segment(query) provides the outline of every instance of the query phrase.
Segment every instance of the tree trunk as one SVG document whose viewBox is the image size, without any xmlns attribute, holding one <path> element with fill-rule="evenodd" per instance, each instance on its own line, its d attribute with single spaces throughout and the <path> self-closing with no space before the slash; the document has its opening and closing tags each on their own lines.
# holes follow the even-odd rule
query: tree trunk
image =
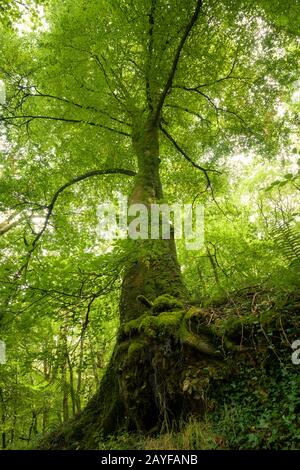
<svg viewBox="0 0 300 470">
<path fill-rule="evenodd" d="M 77 412 L 81 412 L 81 397 L 82 375 L 83 365 L 84 345 L 84 331 L 81 335 L 80 341 L 80 345 L 79 362 L 77 370 L 77 377 L 76 396 L 76 400 Z"/>
<path fill-rule="evenodd" d="M 67 371 L 68 363 L 68 351 L 67 334 L 66 325 L 64 325 L 62 329 L 61 335 L 62 352 L 61 375 L 62 402 L 62 406 L 63 420 L 65 422 L 69 420 L 69 395 L 70 389 L 68 381 L 68 375 Z"/>
<path fill-rule="evenodd" d="M 1 423 L 4 428 L 6 424 L 6 407 L 3 395 L 2 389 L 0 389 L 1 410 Z M 4 431 L 3 430 L 1 434 L 2 438 L 2 449 L 5 450 L 6 448 L 6 432 Z"/>
<path fill-rule="evenodd" d="M 192 311 L 185 307 L 188 299 L 188 294 L 183 282 L 177 258 L 174 238 L 166 240 L 130 240 L 134 247 L 135 257 L 124 276 L 120 302 L 120 316 L 121 324 L 118 337 L 110 363 L 100 384 L 99 390 L 83 411 L 62 432 L 53 434 L 40 445 L 44 448 L 81 448 L 86 449 L 97 448 L 97 443 L 103 436 L 115 433 L 120 427 L 143 432 L 156 431 L 177 423 L 190 412 L 202 415 L 206 406 L 204 395 L 209 382 L 207 369 L 208 361 L 213 369 L 218 366 L 219 360 L 212 336 L 208 328 L 202 326 L 203 320 L 199 311 Z M 133 133 L 133 146 L 138 162 L 138 172 L 129 203 L 141 203 L 149 207 L 151 203 L 161 202 L 163 197 L 159 173 L 159 151 L 158 128 L 150 118 L 143 120 L 140 115 Z M 194 384 L 195 367 L 198 372 L 199 379 L 198 389 Z M 193 379 L 193 388 L 189 389 Z"/>
<path fill-rule="evenodd" d="M 136 258 L 124 277 L 121 294 L 120 311 L 121 324 L 137 318 L 147 310 L 147 302 L 142 303 L 138 296 L 144 297 L 151 302 L 160 295 L 167 294 L 183 300 L 187 297 L 187 292 L 184 286 L 177 258 L 174 237 L 167 240 L 132 240 L 136 254 Z M 163 195 L 159 172 L 159 163 L 160 165 L 158 130 L 150 117 L 143 122 L 142 117 L 135 127 L 133 135 L 133 146 L 138 162 L 138 170 L 133 191 L 129 199 L 129 204 L 144 204 L 149 210 L 151 204 L 163 202 Z M 147 232 L 150 238 L 150 227 Z"/>
</svg>

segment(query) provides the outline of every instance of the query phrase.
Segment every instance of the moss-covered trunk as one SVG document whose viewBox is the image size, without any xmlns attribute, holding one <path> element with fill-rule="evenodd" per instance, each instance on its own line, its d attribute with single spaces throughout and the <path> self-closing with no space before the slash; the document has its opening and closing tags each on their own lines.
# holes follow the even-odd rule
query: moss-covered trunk
<svg viewBox="0 0 300 470">
<path fill-rule="evenodd" d="M 54 434 L 44 442 L 43 446 L 53 448 L 97 448 L 97 443 L 103 436 L 114 433 L 123 428 L 145 432 L 157 430 L 164 426 L 172 425 L 190 413 L 202 414 L 206 405 L 205 393 L 209 383 L 209 377 L 214 375 L 219 362 L 218 353 L 213 336 L 207 327 L 201 313 L 188 307 L 188 294 L 183 282 L 177 258 L 174 238 L 153 240 L 130 240 L 134 245 L 135 258 L 124 276 L 120 301 L 120 330 L 111 360 L 97 393 L 80 415 L 62 431 Z M 129 199 L 130 203 L 141 203 L 149 207 L 153 203 L 162 202 L 163 196 L 159 172 L 159 151 L 158 128 L 149 117 L 144 120 L 140 118 L 135 125 L 133 135 L 133 146 L 138 162 L 138 172 L 133 190 Z"/>
<path fill-rule="evenodd" d="M 188 295 L 183 283 L 179 265 L 177 259 L 175 243 L 172 237 L 168 240 L 150 240 L 150 226 L 149 229 L 149 240 L 132 240 L 136 257 L 124 277 L 122 288 L 120 307 L 121 322 L 123 323 L 140 316 L 147 308 L 147 302 L 141 301 L 141 295 L 151 302 L 160 295 L 167 294 L 183 299 Z M 160 160 L 159 155 L 159 148 L 158 129 L 150 117 L 144 120 L 140 118 L 134 127 L 133 138 L 133 146 L 138 162 L 138 172 L 133 190 L 129 200 L 129 204 L 144 204 L 150 210 L 151 204 L 163 202 L 163 194 L 159 171 Z"/>
</svg>

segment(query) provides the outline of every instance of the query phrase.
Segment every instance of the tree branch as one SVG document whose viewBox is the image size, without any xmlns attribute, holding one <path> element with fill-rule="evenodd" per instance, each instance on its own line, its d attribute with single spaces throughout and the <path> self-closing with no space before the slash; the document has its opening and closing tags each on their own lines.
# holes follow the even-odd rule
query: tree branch
<svg viewBox="0 0 300 470">
<path fill-rule="evenodd" d="M 183 35 L 178 46 L 174 57 L 172 66 L 166 83 L 161 95 L 155 112 L 154 121 L 156 123 L 159 119 L 160 113 L 167 95 L 171 89 L 173 81 L 177 68 L 183 48 L 198 18 L 202 5 L 202 0 L 197 0 L 197 4 L 194 12 L 191 18 L 186 27 Z"/>
<path fill-rule="evenodd" d="M 64 192 L 68 188 L 76 183 L 84 180 L 94 176 L 114 174 L 122 174 L 128 176 L 136 176 L 136 172 L 128 169 L 115 168 L 113 169 L 93 170 L 84 174 L 74 178 L 70 181 L 66 183 L 62 186 L 55 192 L 49 205 L 45 206 L 47 210 L 44 223 L 42 228 L 36 236 L 31 245 L 31 249 L 27 252 L 27 258 L 25 264 L 21 267 L 20 272 L 24 270 L 26 271 L 31 257 L 36 247 L 38 242 L 43 235 L 47 227 L 55 205 L 60 194 Z"/>
<path fill-rule="evenodd" d="M 230 79 L 244 81 L 249 81 L 248 78 L 244 77 L 233 76 L 232 74 L 233 74 L 238 58 L 238 53 L 240 48 L 240 44 L 238 44 L 232 64 L 230 69 L 228 73 L 224 76 L 220 78 L 213 81 L 204 83 L 197 86 L 193 88 L 195 90 L 217 84 Z M 183 88 L 183 86 L 178 85 L 174 85 L 173 88 Z"/>
<path fill-rule="evenodd" d="M 8 219 L 3 222 L 0 223 L 0 236 L 2 236 L 3 235 L 16 226 L 23 220 L 24 220 L 24 215 L 23 217 L 16 219 L 18 220 L 12 220 L 11 222 L 11 218 Z"/>
<path fill-rule="evenodd" d="M 225 212 L 223 210 L 220 206 L 215 197 L 213 187 L 210 180 L 208 173 L 210 172 L 214 172 L 220 174 L 221 172 L 217 170 L 208 168 L 205 168 L 195 163 L 175 140 L 170 134 L 167 130 L 160 125 L 160 128 L 164 134 L 182 156 L 190 163 L 196 168 L 204 173 L 207 183 L 206 190 L 210 189 L 212 199 L 220 211 L 226 216 Z"/>
<path fill-rule="evenodd" d="M 201 115 L 195 111 L 189 109 L 185 107 L 183 107 L 179 105 L 173 104 L 166 104 L 166 108 L 167 107 L 180 110 L 192 115 L 196 117 L 201 120 L 201 121 L 206 122 L 211 125 L 211 121 L 205 118 Z"/>
<path fill-rule="evenodd" d="M 214 109 L 217 116 L 218 116 L 219 112 L 232 115 L 236 117 L 243 125 L 245 129 L 254 134 L 254 131 L 249 127 L 244 119 L 236 112 L 227 108 L 219 107 L 210 96 L 203 92 L 197 87 L 176 86 L 176 87 L 188 92 L 195 92 L 199 94 L 204 97 L 207 101 Z"/>
<path fill-rule="evenodd" d="M 152 65 L 153 45 L 153 37 L 155 21 L 155 16 L 156 6 L 157 0 L 152 0 L 150 13 L 149 14 L 149 36 L 148 57 L 148 61 L 146 69 L 146 92 L 148 105 L 150 110 L 153 111 L 153 107 L 151 90 L 150 79 Z"/>
<path fill-rule="evenodd" d="M 90 52 L 90 56 L 96 61 L 96 63 L 103 74 L 104 77 L 111 94 L 111 95 L 118 103 L 123 109 L 128 112 L 128 106 L 118 97 L 113 88 L 110 82 L 110 78 L 109 77 L 106 69 L 103 63 L 100 59 L 98 55 Z M 117 84 L 119 91 L 121 88 L 124 97 L 125 94 L 125 101 L 126 99 L 127 92 L 120 81 L 118 81 L 118 86 Z M 111 69 L 111 73 L 114 78 L 115 81 L 116 79 L 116 73 L 115 71 Z M 103 55 L 101 57 L 107 64 L 107 61 Z"/>
<path fill-rule="evenodd" d="M 36 88 L 35 88 L 37 92 L 36 94 L 29 93 L 25 93 L 25 98 L 28 97 L 41 97 L 53 99 L 57 100 L 64 103 L 69 104 L 75 107 L 85 110 L 90 110 L 101 114 L 108 117 L 110 119 L 121 124 L 123 124 L 127 126 L 131 125 L 127 123 L 126 122 L 111 115 L 106 111 L 100 109 L 93 106 L 84 106 L 71 100 L 65 99 L 67 98 L 62 98 L 54 95 L 42 93 Z"/>
<path fill-rule="evenodd" d="M 108 169 L 104 170 L 93 170 L 77 177 L 65 184 L 56 191 L 49 205 L 44 205 L 36 204 L 38 209 L 47 209 L 47 213 L 44 225 L 41 231 L 37 236 L 37 240 L 32 243 L 36 244 L 38 240 L 42 235 L 46 228 L 50 218 L 53 211 L 54 206 L 60 194 L 66 189 L 76 183 L 91 177 L 100 175 L 117 174 L 123 174 L 129 176 L 134 176 L 137 174 L 134 171 L 125 169 Z M 4 221 L 0 223 L 0 237 L 23 221 L 26 217 L 20 213 L 18 214 L 14 214 L 9 217 Z M 17 215 L 20 218 L 13 220 Z"/>
<path fill-rule="evenodd" d="M 211 182 L 208 173 L 210 172 L 221 173 L 217 170 L 208 168 L 205 168 L 199 165 L 192 160 L 182 148 L 171 135 L 164 127 L 160 126 L 160 128 L 169 141 L 170 141 L 180 154 L 190 163 L 196 168 L 204 173 L 207 183 L 207 188 L 212 188 Z"/>
<path fill-rule="evenodd" d="M 64 118 L 51 116 L 35 115 L 37 116 L 31 115 L 20 115 L 18 116 L 12 116 L 0 117 L 0 122 L 13 120 L 20 119 L 27 119 L 24 124 L 28 124 L 32 121 L 36 119 L 40 119 L 58 121 L 75 124 L 84 124 L 105 129 L 130 138 L 130 134 L 124 131 L 118 130 L 105 125 L 89 121 L 75 119 L 69 118 Z"/>
<path fill-rule="evenodd" d="M 103 170 L 93 170 L 89 172 L 74 178 L 70 181 L 66 183 L 57 190 L 53 196 L 50 203 L 47 207 L 47 212 L 44 224 L 41 230 L 36 237 L 32 244 L 33 248 L 41 237 L 46 229 L 48 223 L 51 216 L 56 202 L 61 193 L 71 186 L 77 183 L 86 179 L 94 176 L 114 174 L 121 174 L 129 176 L 135 176 L 136 172 L 131 170 L 123 169 L 105 169 Z"/>
</svg>

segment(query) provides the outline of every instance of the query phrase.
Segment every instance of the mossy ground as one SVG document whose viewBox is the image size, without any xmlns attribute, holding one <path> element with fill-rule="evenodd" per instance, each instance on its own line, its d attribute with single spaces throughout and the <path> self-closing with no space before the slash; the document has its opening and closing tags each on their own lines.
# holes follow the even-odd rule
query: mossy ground
<svg viewBox="0 0 300 470">
<path fill-rule="evenodd" d="M 168 311 L 146 313 L 122 326 L 110 366 L 98 393 L 79 417 L 64 430 L 55 435 L 44 448 L 83 448 L 87 449 L 116 448 L 180 449 L 225 448 L 235 449 L 256 448 L 278 449 L 283 448 L 299 448 L 300 383 L 298 371 L 291 361 L 291 343 L 299 333 L 299 298 L 295 295 L 288 295 L 281 301 L 273 292 L 249 291 L 222 304 L 202 308 L 177 305 L 172 301 L 165 305 Z"/>
</svg>

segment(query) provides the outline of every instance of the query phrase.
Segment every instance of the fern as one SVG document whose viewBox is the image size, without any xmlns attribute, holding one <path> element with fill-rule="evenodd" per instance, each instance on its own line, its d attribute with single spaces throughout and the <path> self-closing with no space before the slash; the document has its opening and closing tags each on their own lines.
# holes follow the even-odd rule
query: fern
<svg viewBox="0 0 300 470">
<path fill-rule="evenodd" d="M 276 244 L 284 257 L 290 265 L 292 267 L 296 269 L 300 269 L 300 235 L 299 224 L 292 225 L 292 222 L 283 221 L 279 221 L 273 229 L 271 233 Z"/>
</svg>

